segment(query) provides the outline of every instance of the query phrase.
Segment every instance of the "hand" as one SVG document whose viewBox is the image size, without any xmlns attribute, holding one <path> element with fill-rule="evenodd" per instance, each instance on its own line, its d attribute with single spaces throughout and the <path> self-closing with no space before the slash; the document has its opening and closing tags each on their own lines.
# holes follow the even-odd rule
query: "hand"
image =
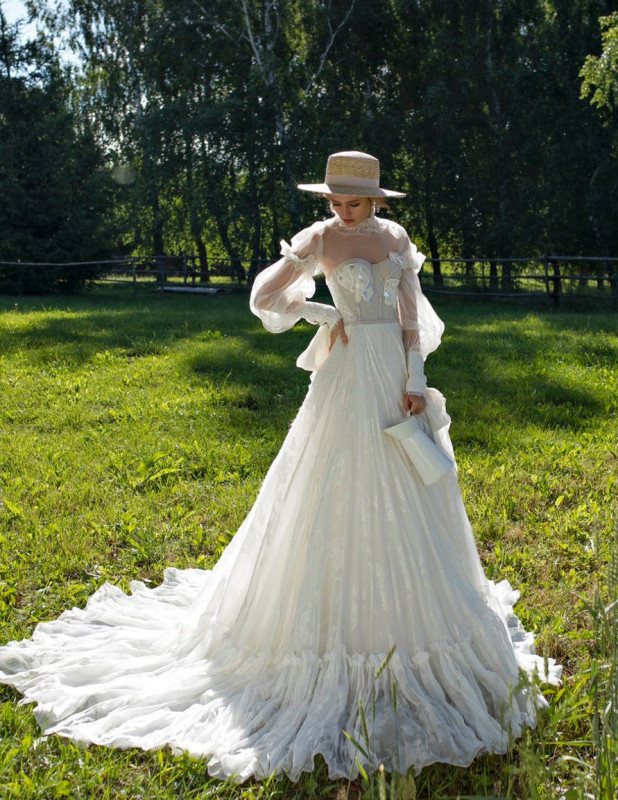
<svg viewBox="0 0 618 800">
<path fill-rule="evenodd" d="M 404 394 L 402 403 L 405 413 L 420 414 L 425 410 L 426 404 L 426 400 L 424 396 L 408 394 Z"/>
<path fill-rule="evenodd" d="M 341 338 L 342 343 L 347 346 L 349 340 L 347 335 L 345 331 L 343 319 L 340 319 L 336 326 L 331 330 L 330 335 L 329 351 L 332 349 L 338 337 Z"/>
</svg>

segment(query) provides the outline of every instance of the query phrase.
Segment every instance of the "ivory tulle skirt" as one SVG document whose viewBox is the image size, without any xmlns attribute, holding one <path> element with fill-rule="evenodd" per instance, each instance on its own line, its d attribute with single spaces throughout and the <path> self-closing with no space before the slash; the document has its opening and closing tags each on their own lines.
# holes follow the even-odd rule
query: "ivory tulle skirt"
<svg viewBox="0 0 618 800">
<path fill-rule="evenodd" d="M 55 733 L 80 741 L 120 747 L 171 748 L 209 759 L 209 770 L 214 776 L 263 777 L 282 770 L 294 780 L 322 753 L 332 777 L 355 777 L 359 762 L 371 770 L 381 764 L 399 773 L 437 761 L 466 766 L 480 751 L 504 752 L 523 725 L 533 725 L 542 696 L 519 682 L 521 672 L 556 680 L 560 669 L 534 655 L 532 640 L 511 611 L 517 595 L 506 582 L 496 585 L 484 578 L 454 472 L 431 486 L 423 486 L 400 445 L 381 431 L 401 419 L 401 388 L 405 383 L 405 362 L 398 323 L 351 325 L 347 348 L 339 341 L 313 377 L 309 392 L 264 482 L 254 507 L 212 571 L 167 569 L 163 584 L 152 590 L 135 581 L 130 597 L 107 583 L 91 597 L 85 609 L 68 610 L 55 621 L 38 625 L 31 639 L 0 648 L 0 680 L 20 689 L 46 734 Z M 430 389 L 428 411 L 438 444 L 451 454 L 446 414 L 440 394 Z"/>
</svg>

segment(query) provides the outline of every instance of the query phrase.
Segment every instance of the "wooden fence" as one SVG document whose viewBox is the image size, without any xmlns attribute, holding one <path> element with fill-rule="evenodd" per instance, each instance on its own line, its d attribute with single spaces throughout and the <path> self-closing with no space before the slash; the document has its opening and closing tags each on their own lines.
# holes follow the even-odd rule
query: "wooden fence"
<svg viewBox="0 0 618 800">
<path fill-rule="evenodd" d="M 425 292 L 466 297 L 520 298 L 545 297 L 558 306 L 563 298 L 588 298 L 593 300 L 614 301 L 618 300 L 618 257 L 553 256 L 538 258 L 454 259 L 427 260 L 421 273 L 421 282 Z M 102 270 L 96 282 L 130 283 L 136 292 L 139 285 L 152 285 L 161 291 L 185 291 L 210 293 L 248 284 L 270 261 L 255 261 L 245 262 L 223 259 L 209 262 L 207 272 L 201 269 L 195 255 L 183 255 L 154 258 L 129 258 L 92 262 L 72 262 L 61 264 L 26 262 L 12 263 L 0 262 L 0 268 L 4 266 L 44 269 L 60 266 L 74 270 L 96 266 Z"/>
<path fill-rule="evenodd" d="M 555 306 L 565 297 L 616 301 L 618 297 L 618 257 L 552 256 L 532 258 L 458 259 L 427 259 L 420 278 L 425 291 L 463 296 L 512 297 L 518 298 L 533 297 L 549 297 Z"/>
</svg>

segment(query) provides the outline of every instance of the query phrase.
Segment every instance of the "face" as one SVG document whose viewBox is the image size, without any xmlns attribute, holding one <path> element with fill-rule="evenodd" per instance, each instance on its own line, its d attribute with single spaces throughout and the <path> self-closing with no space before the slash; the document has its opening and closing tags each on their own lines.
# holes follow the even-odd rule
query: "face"
<svg viewBox="0 0 618 800">
<path fill-rule="evenodd" d="M 341 220 L 343 224 L 349 227 L 355 226 L 370 215 L 372 206 L 370 197 L 329 195 L 328 198 L 331 211 Z"/>
</svg>

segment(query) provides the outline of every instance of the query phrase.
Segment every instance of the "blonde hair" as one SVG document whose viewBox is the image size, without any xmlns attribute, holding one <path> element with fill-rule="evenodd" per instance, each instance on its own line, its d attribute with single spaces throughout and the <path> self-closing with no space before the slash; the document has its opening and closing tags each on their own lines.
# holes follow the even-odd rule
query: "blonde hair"
<svg viewBox="0 0 618 800">
<path fill-rule="evenodd" d="M 386 198 L 381 196 L 377 197 L 371 197 L 370 199 L 372 203 L 374 210 L 383 209 L 389 212 L 390 208 Z"/>
<path fill-rule="evenodd" d="M 386 211 L 390 211 L 390 207 L 388 203 L 387 198 L 380 196 L 359 196 L 359 199 L 368 199 L 371 203 L 372 209 L 375 211 L 382 209 Z M 323 197 L 327 200 L 330 209 L 330 203 L 331 195 L 326 193 L 321 193 Z"/>
</svg>

